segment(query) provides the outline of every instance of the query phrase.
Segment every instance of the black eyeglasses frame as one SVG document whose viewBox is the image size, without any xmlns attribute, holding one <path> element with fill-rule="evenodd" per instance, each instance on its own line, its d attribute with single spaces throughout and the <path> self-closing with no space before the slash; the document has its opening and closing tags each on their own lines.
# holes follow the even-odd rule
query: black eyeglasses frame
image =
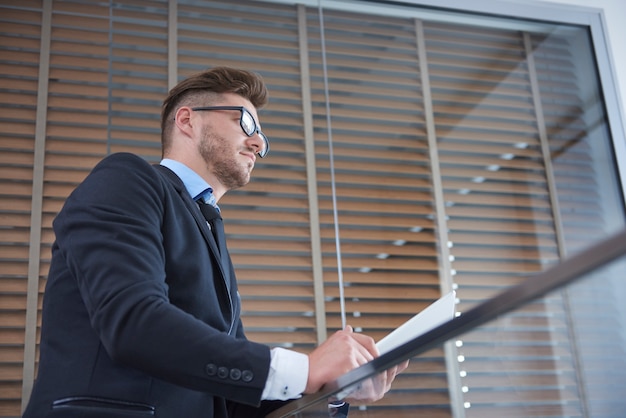
<svg viewBox="0 0 626 418">
<path fill-rule="evenodd" d="M 256 121 L 252 114 L 243 106 L 208 106 L 204 107 L 196 107 L 190 108 L 194 111 L 201 111 L 224 110 L 240 110 L 240 126 L 245 134 L 249 137 L 251 137 L 255 134 L 258 134 L 263 140 L 265 145 L 262 151 L 261 150 L 258 154 L 260 158 L 264 158 L 268 154 L 270 147 L 269 140 L 265 134 L 259 129 Z M 243 122 L 244 114 L 247 114 L 253 122 L 252 130 L 248 131 L 245 127 Z"/>
</svg>

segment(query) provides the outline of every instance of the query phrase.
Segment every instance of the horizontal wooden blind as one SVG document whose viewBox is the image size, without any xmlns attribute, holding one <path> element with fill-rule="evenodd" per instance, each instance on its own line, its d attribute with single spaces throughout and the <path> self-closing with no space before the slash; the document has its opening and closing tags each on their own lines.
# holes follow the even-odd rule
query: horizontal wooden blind
<svg viewBox="0 0 626 418">
<path fill-rule="evenodd" d="M 161 153 L 160 122 L 161 105 L 168 92 L 167 36 L 168 32 L 168 0 L 132 0 L 112 4 L 111 13 L 111 42 L 109 116 L 109 152 L 131 152 L 141 156 L 154 163 L 160 161 Z"/>
<path fill-rule="evenodd" d="M 20 416 L 22 388 L 22 366 L 24 359 L 25 326 L 31 201 L 33 174 L 33 156 L 35 145 L 35 130 L 42 9 L 41 1 L 4 1 L 0 6 L 0 416 Z"/>
<path fill-rule="evenodd" d="M 341 328 L 339 272 L 344 280 L 347 323 L 378 340 L 440 296 L 432 195 L 417 48 L 415 24 L 413 20 L 325 10 L 323 14 L 324 46 L 318 10 L 310 9 L 308 14 L 311 85 L 312 89 L 325 289 L 329 333 Z M 437 349 L 412 360 L 408 370 L 398 378 L 392 391 L 381 401 L 349 414 L 357 416 L 380 417 L 386 416 L 403 417 L 425 414 L 429 416 L 450 416 L 449 402 L 443 350 Z M 326 119 L 325 74 L 328 85 L 331 127 Z M 337 202 L 338 238 L 335 232 L 333 191 Z M 340 259 L 337 258 L 336 237 L 339 241 Z M 326 69 L 321 55 L 326 52 Z M 330 146 L 334 155 L 331 167 Z"/>
<path fill-rule="evenodd" d="M 543 270 L 547 264 L 558 260 L 558 250 L 530 82 L 530 77 L 521 32 L 426 23 L 425 28 L 429 71 L 431 80 L 439 153 L 452 247 L 453 265 L 462 311 L 523 279 L 527 274 Z M 552 295 L 463 336 L 459 354 L 467 417 L 515 417 L 575 415 L 580 409 L 563 301 L 559 295 Z"/>
</svg>

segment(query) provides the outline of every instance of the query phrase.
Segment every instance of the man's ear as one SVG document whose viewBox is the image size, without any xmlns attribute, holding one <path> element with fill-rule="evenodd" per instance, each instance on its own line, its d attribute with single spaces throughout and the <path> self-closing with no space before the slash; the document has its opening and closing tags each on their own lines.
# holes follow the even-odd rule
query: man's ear
<svg viewBox="0 0 626 418">
<path fill-rule="evenodd" d="M 192 117 L 193 113 L 190 107 L 182 106 L 176 111 L 175 116 L 175 124 L 178 130 L 184 134 L 191 137 L 193 136 L 193 128 L 194 118 Z"/>
</svg>

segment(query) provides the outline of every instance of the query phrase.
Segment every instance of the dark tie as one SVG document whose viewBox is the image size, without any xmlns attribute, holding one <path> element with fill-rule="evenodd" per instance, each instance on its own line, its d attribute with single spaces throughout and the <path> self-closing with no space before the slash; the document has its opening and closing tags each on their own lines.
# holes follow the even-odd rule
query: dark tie
<svg viewBox="0 0 626 418">
<path fill-rule="evenodd" d="M 219 252 L 219 263 L 224 276 L 223 279 L 227 289 L 232 310 L 232 314 L 235 315 L 237 303 L 234 295 L 230 294 L 233 287 L 234 273 L 231 271 L 232 265 L 226 244 L 223 222 L 222 218 L 218 209 L 211 205 L 198 200 L 197 202 L 201 211 L 211 230 L 216 241 Z"/>
<path fill-rule="evenodd" d="M 208 223 L 219 248 L 221 254 L 226 251 L 226 245 L 224 233 L 223 221 L 221 217 L 220 213 L 213 205 L 207 204 L 199 200 L 197 202 L 202 213 L 204 217 Z"/>
</svg>

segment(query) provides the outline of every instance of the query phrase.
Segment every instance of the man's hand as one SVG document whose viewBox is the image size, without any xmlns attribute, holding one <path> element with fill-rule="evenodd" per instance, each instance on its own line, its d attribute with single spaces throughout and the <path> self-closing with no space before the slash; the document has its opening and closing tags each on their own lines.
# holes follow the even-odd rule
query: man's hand
<svg viewBox="0 0 626 418">
<path fill-rule="evenodd" d="M 375 376 L 360 382 L 353 391 L 348 394 L 345 400 L 351 404 L 358 405 L 369 404 L 377 401 L 383 398 L 386 393 L 391 389 L 391 385 L 394 380 L 396 375 L 400 373 L 408 367 L 409 362 L 408 360 L 387 370 Z"/>
<path fill-rule="evenodd" d="M 363 334 L 354 333 L 351 326 L 347 326 L 344 330 L 338 331 L 309 354 L 309 374 L 306 388 L 304 393 L 313 393 L 319 391 L 323 385 L 336 379 L 340 376 L 372 360 L 380 355 L 372 338 Z M 396 375 L 408 367 L 407 361 L 361 383 L 358 389 L 349 396 L 349 400 L 362 404 L 374 402 L 382 398 L 389 390 Z"/>
</svg>

